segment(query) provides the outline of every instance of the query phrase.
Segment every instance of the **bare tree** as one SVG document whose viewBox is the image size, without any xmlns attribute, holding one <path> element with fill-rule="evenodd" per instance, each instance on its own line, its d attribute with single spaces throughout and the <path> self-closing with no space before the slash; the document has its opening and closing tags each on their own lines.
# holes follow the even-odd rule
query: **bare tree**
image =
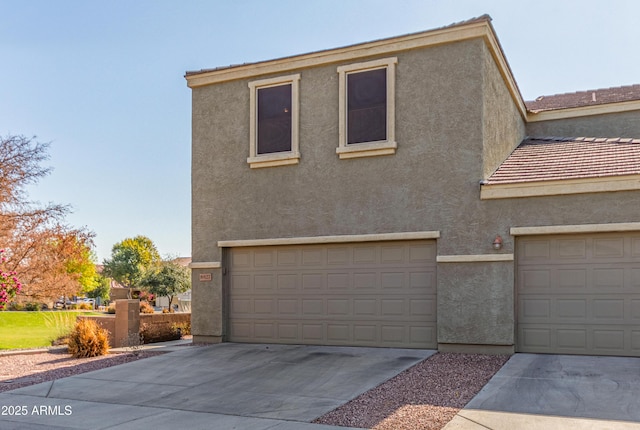
<svg viewBox="0 0 640 430">
<path fill-rule="evenodd" d="M 26 186 L 35 183 L 44 176 L 50 173 L 51 169 L 41 165 L 48 157 L 47 150 L 50 145 L 22 136 L 0 137 L 0 248 L 5 249 L 9 269 L 16 271 L 23 285 L 21 296 L 22 301 L 43 301 L 55 299 L 60 296 L 76 294 L 80 290 L 79 275 L 72 269 L 78 265 L 69 264 L 80 258 L 87 258 L 86 249 L 92 247 L 94 234 L 84 229 L 76 229 L 65 225 L 64 219 L 70 210 L 68 206 L 53 204 L 42 206 L 27 200 Z"/>
</svg>

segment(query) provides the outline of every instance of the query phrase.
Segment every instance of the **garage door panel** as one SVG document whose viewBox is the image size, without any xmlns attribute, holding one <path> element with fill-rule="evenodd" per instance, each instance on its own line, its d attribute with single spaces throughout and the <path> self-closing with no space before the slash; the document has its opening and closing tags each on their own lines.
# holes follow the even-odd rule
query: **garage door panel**
<svg viewBox="0 0 640 430">
<path fill-rule="evenodd" d="M 399 246 L 382 246 L 380 250 L 381 252 L 380 256 L 380 260 L 381 264 L 395 264 L 404 262 L 405 258 L 405 247 Z"/>
<path fill-rule="evenodd" d="M 306 315 L 326 315 L 327 311 L 325 308 L 324 300 L 320 299 L 302 299 L 302 313 Z"/>
<path fill-rule="evenodd" d="M 258 251 L 254 253 L 254 267 L 273 267 L 275 262 L 274 255 L 274 251 Z"/>
<path fill-rule="evenodd" d="M 586 299 L 569 298 L 571 299 L 557 299 L 555 302 L 555 313 L 558 317 L 559 320 L 578 320 L 576 319 L 585 320 L 588 318 L 587 311 L 588 304 Z"/>
<path fill-rule="evenodd" d="M 620 237 L 615 238 L 599 239 L 593 239 L 593 251 L 594 257 L 613 258 L 619 258 L 624 256 L 625 252 L 624 242 L 624 238 Z"/>
<path fill-rule="evenodd" d="M 245 342 L 288 343 L 433 348 L 437 347 L 436 330 L 435 241 L 409 241 L 360 244 L 307 245 L 303 246 L 279 246 L 231 250 L 229 340 Z M 236 259 L 236 250 L 241 255 Z"/>
<path fill-rule="evenodd" d="M 326 266 L 326 250 L 322 249 L 313 249 L 309 250 L 302 250 L 301 267 L 311 267 Z"/>
<path fill-rule="evenodd" d="M 298 274 L 286 273 L 279 273 L 276 277 L 277 281 L 276 282 L 276 286 L 279 292 L 285 292 L 291 293 L 297 290 L 299 285 L 298 278 Z"/>
<path fill-rule="evenodd" d="M 615 355 L 640 355 L 640 252 L 640 233 L 609 233 L 566 236 L 527 237 L 518 239 L 516 252 L 518 265 L 517 272 L 517 349 L 522 352 Z"/>
<path fill-rule="evenodd" d="M 248 268 L 252 267 L 251 253 L 245 250 L 240 250 L 234 253 L 231 259 L 230 263 L 231 269 L 241 269 Z"/>
<path fill-rule="evenodd" d="M 299 255 L 291 250 L 276 250 L 276 256 L 277 266 L 281 268 L 282 267 L 288 267 L 295 266 L 299 265 L 297 256 Z"/>
<path fill-rule="evenodd" d="M 557 257 L 560 259 L 583 259 L 587 257 L 587 243 L 586 239 L 561 239 L 557 241 Z"/>
<path fill-rule="evenodd" d="M 301 277 L 301 282 L 302 290 L 305 291 L 316 292 L 324 290 L 326 285 L 326 279 L 325 274 L 321 273 L 303 273 Z"/>
<path fill-rule="evenodd" d="M 624 280 L 624 268 L 595 268 L 592 272 L 594 285 L 593 285 L 595 289 L 604 289 L 602 288 L 610 289 L 612 288 L 623 289 L 625 285 Z"/>
<path fill-rule="evenodd" d="M 408 287 L 412 289 L 417 289 L 421 291 L 427 291 L 432 294 L 436 293 L 435 271 L 409 271 L 409 282 Z"/>
<path fill-rule="evenodd" d="M 271 292 L 270 293 L 274 292 L 276 284 L 274 278 L 274 274 L 262 274 L 254 276 L 253 284 L 255 291 Z"/>
<path fill-rule="evenodd" d="M 400 289 L 404 287 L 407 283 L 406 277 L 404 272 L 381 272 L 381 283 L 382 289 Z"/>
<path fill-rule="evenodd" d="M 587 330 L 580 328 L 567 328 L 569 329 L 558 328 L 555 333 L 556 347 L 559 351 L 568 352 L 576 352 L 588 350 L 588 340 L 587 342 L 588 335 Z"/>
<path fill-rule="evenodd" d="M 352 259 L 351 254 L 351 250 L 347 248 L 341 247 L 343 248 L 327 248 L 327 261 L 328 265 L 346 265 L 350 263 Z"/>
<path fill-rule="evenodd" d="M 353 250 L 353 259 L 355 265 L 367 265 L 374 264 L 378 263 L 377 252 L 376 248 L 372 246 L 356 246 Z"/>
<path fill-rule="evenodd" d="M 609 298 L 605 295 L 593 297 L 579 297 L 568 295 L 561 295 L 556 297 L 537 296 L 525 297 L 520 296 L 518 300 L 518 320 L 520 324 L 532 323 L 559 324 L 568 323 L 587 324 L 591 322 L 602 324 L 632 324 L 640 322 L 640 300 L 633 300 L 629 298 Z"/>
<path fill-rule="evenodd" d="M 434 320 L 436 315 L 436 301 L 427 299 L 410 299 L 410 315 L 414 317 L 424 318 L 428 321 Z"/>
<path fill-rule="evenodd" d="M 527 268 L 526 270 L 521 270 L 519 273 L 519 283 L 521 291 L 528 290 L 549 289 L 551 285 L 551 272 L 547 269 L 543 268 L 537 269 L 531 269 Z"/>
</svg>

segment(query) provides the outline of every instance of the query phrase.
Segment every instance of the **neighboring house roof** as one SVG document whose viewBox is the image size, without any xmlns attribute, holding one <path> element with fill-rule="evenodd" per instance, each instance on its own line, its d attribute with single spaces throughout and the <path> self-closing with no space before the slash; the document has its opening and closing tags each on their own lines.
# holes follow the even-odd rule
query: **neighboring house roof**
<svg viewBox="0 0 640 430">
<path fill-rule="evenodd" d="M 488 185 L 574 179 L 592 178 L 640 174 L 640 139 L 620 138 L 593 138 L 579 137 L 575 138 L 547 137 L 540 138 L 528 137 L 521 143 L 484 184 Z"/>
<path fill-rule="evenodd" d="M 534 113 L 539 112 L 553 110 L 581 107 L 640 100 L 640 84 L 626 86 L 598 89 L 545 96 L 541 96 L 532 101 L 525 101 L 527 110 Z"/>
<path fill-rule="evenodd" d="M 172 260 L 172 261 L 184 267 L 189 267 L 190 262 L 191 264 L 192 258 L 190 257 L 178 257 Z"/>
</svg>

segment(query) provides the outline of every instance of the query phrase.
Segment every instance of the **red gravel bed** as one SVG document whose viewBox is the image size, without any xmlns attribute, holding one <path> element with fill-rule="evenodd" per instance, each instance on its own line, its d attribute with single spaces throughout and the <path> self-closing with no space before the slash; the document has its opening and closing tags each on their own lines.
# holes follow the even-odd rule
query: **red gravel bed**
<svg viewBox="0 0 640 430">
<path fill-rule="evenodd" d="M 162 352 L 140 351 L 137 355 L 132 353 L 121 353 L 91 358 L 75 359 L 69 353 L 51 352 L 46 352 L 34 354 L 21 354 L 0 356 L 0 392 L 6 391 L 87 372 L 130 362 L 162 354 Z"/>
<path fill-rule="evenodd" d="M 508 360 L 509 356 L 499 355 L 464 354 L 452 353 L 437 353 L 382 384 L 315 420 L 314 423 L 381 430 L 438 430 L 445 426 L 483 387 L 489 380 Z"/>
</svg>

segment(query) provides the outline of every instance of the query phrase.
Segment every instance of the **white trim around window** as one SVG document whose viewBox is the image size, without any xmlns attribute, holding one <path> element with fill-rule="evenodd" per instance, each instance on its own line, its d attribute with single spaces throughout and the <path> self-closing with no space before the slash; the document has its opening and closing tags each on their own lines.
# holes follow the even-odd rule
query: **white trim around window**
<svg viewBox="0 0 640 430">
<path fill-rule="evenodd" d="M 397 144 L 395 140 L 395 67 L 397 63 L 397 56 L 376 60 L 340 66 L 336 69 L 339 75 L 339 145 L 336 151 L 340 159 L 394 154 L 397 148 Z M 347 94 L 347 76 L 352 73 L 366 72 L 377 69 L 386 69 L 386 100 L 387 104 L 386 115 L 386 139 L 378 141 L 348 144 L 347 139 L 348 134 L 347 130 L 348 124 L 347 118 L 348 112 L 347 105 L 348 101 Z"/>
<path fill-rule="evenodd" d="M 251 168 L 257 168 L 279 166 L 285 165 L 298 164 L 300 158 L 299 145 L 299 88 L 300 74 L 290 75 L 249 82 L 250 94 L 250 142 L 249 155 L 247 162 Z M 263 154 L 258 154 L 258 116 L 257 107 L 258 99 L 257 94 L 259 89 L 280 86 L 282 85 L 291 85 L 291 151 Z"/>
</svg>

